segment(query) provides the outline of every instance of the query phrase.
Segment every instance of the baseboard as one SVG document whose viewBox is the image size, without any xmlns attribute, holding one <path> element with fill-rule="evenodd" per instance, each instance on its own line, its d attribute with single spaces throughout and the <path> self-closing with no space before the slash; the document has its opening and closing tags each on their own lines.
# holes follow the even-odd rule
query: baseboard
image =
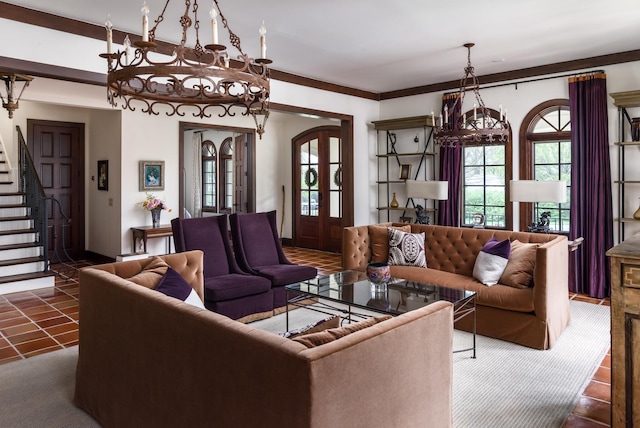
<svg viewBox="0 0 640 428">
<path fill-rule="evenodd" d="M 86 251 L 85 254 L 86 259 L 91 262 L 97 264 L 111 263 L 116 261 L 115 258 L 110 257 L 97 253 L 90 251 Z"/>
<path fill-rule="evenodd" d="M 281 245 L 284 246 L 293 246 L 293 240 L 290 238 L 281 238 Z"/>
</svg>

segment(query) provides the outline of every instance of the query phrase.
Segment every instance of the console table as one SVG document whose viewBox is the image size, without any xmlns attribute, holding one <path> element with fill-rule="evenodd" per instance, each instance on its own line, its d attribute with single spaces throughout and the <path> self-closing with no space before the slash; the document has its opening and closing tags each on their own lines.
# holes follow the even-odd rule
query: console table
<svg viewBox="0 0 640 428">
<path fill-rule="evenodd" d="M 636 352 L 640 344 L 640 233 L 637 233 L 611 249 L 606 253 L 611 259 L 611 333 L 612 347 L 611 351 L 612 363 L 611 381 L 612 417 L 612 427 L 627 427 L 640 426 L 640 353 Z"/>
<path fill-rule="evenodd" d="M 168 225 L 161 225 L 158 227 L 149 226 L 131 227 L 133 238 L 133 245 L 132 252 L 137 253 L 137 244 L 139 239 L 143 243 L 143 247 L 145 254 L 147 251 L 147 240 L 157 238 L 167 238 L 166 247 L 167 253 L 171 253 L 172 228 L 170 224 Z"/>
</svg>

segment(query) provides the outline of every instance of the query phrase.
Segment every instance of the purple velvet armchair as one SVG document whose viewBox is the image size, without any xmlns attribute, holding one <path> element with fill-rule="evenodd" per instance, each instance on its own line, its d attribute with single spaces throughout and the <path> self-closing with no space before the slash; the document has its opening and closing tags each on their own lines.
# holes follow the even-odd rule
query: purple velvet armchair
<svg viewBox="0 0 640 428">
<path fill-rule="evenodd" d="M 284 286 L 316 277 L 317 271 L 315 267 L 293 264 L 287 259 L 282 250 L 276 226 L 276 211 L 260 213 L 236 213 L 231 215 L 230 219 L 233 241 L 233 248 L 237 262 L 242 270 L 270 279 L 274 297 L 273 306 L 275 310 L 286 305 L 286 295 Z"/>
<path fill-rule="evenodd" d="M 252 275 L 241 270 L 235 261 L 229 241 L 227 223 L 228 219 L 226 215 L 184 219 L 176 218 L 171 221 L 176 252 L 180 252 L 197 249 L 204 251 L 204 264 L 203 268 L 204 284 L 204 303 L 206 308 L 234 319 L 245 321 L 269 317 L 273 312 L 273 294 L 270 281 L 260 276 Z"/>
</svg>

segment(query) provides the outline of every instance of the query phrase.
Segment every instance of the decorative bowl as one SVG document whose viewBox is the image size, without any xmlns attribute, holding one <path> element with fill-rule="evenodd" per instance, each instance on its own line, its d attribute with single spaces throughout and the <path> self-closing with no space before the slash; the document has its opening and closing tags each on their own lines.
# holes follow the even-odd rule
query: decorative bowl
<svg viewBox="0 0 640 428">
<path fill-rule="evenodd" d="M 389 265 L 386 263 L 369 263 L 366 269 L 366 273 L 368 278 L 372 283 L 377 284 L 386 284 L 391 278 Z"/>
</svg>

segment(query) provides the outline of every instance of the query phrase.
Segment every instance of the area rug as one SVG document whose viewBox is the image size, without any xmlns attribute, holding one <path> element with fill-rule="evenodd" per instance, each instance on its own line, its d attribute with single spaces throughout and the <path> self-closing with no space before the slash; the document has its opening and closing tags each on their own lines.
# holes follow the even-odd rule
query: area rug
<svg viewBox="0 0 640 428">
<path fill-rule="evenodd" d="M 497 340 L 479 336 L 477 359 L 471 359 L 469 353 L 454 354 L 453 405 L 453 421 L 455 427 L 560 427 L 577 402 L 581 392 L 589 381 L 609 346 L 609 307 L 571 301 L 573 320 L 552 350 L 540 351 Z M 77 346 L 18 361 L 0 365 L 0 428 L 29 427 L 66 428 L 99 426 L 91 417 L 73 405 L 72 401 L 77 353 Z M 291 311 L 290 328 L 303 326 L 325 316 L 305 309 Z M 283 331 L 285 323 L 283 315 L 252 323 L 256 327 L 275 332 Z M 456 331 L 454 341 L 456 347 L 468 345 L 471 339 L 470 334 Z"/>
</svg>

